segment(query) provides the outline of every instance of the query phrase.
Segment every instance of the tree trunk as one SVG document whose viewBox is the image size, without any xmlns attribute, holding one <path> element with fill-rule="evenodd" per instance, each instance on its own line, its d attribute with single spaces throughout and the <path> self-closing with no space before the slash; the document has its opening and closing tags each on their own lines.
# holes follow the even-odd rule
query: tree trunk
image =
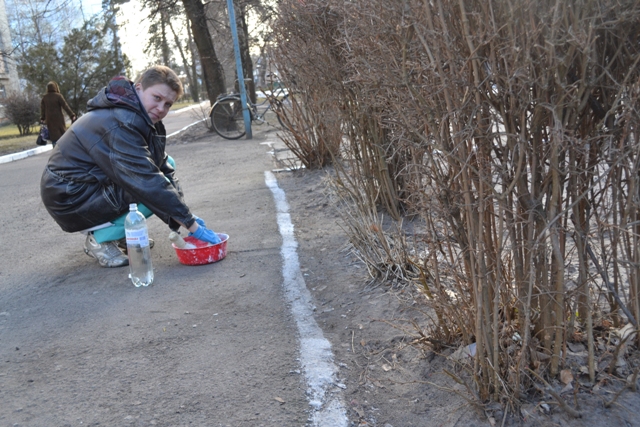
<svg viewBox="0 0 640 427">
<path fill-rule="evenodd" d="M 204 5 L 201 0 L 182 0 L 187 16 L 190 20 L 194 38 L 199 55 L 203 71 L 203 75 L 206 86 L 208 97 L 212 105 L 215 103 L 217 96 L 225 92 L 226 88 L 223 68 L 217 57 L 211 36 L 208 28 Z"/>
<path fill-rule="evenodd" d="M 166 13 L 164 10 L 160 12 L 161 26 L 161 50 L 163 61 L 165 66 L 171 67 L 170 58 L 170 51 L 167 38 L 166 31 L 166 27 L 168 20 Z"/>
<path fill-rule="evenodd" d="M 200 89 L 198 76 L 197 69 L 197 63 L 198 57 L 194 48 L 191 25 L 188 19 L 187 20 L 188 47 L 191 55 L 191 74 L 193 77 L 193 86 L 190 88 L 193 100 L 199 103 L 199 93 Z"/>
<path fill-rule="evenodd" d="M 246 21 L 246 8 L 244 2 L 239 2 L 235 7 L 237 28 L 239 29 L 238 34 L 240 53 L 243 69 L 244 79 L 250 79 L 253 83 L 253 65 L 250 53 L 248 27 Z M 249 84 L 245 86 L 251 102 L 255 103 L 256 101 L 255 84 Z"/>
<path fill-rule="evenodd" d="M 175 42 L 180 54 L 180 55 L 187 78 L 189 82 L 189 89 L 191 97 L 194 102 L 198 102 L 199 101 L 196 87 L 194 93 L 195 80 L 192 76 L 192 74 L 187 60 L 180 40 L 171 23 L 171 20 L 168 20 L 169 27 L 174 37 Z"/>
</svg>

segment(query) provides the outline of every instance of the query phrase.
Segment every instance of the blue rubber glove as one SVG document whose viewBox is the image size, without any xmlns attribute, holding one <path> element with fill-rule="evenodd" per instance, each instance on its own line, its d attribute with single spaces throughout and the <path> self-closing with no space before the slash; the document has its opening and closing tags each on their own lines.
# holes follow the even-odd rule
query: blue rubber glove
<svg viewBox="0 0 640 427">
<path fill-rule="evenodd" d="M 195 215 L 194 216 L 195 222 L 197 222 L 200 226 L 205 227 L 206 227 L 205 221 L 199 217 Z"/>
<path fill-rule="evenodd" d="M 188 234 L 194 237 L 199 240 L 213 244 L 217 244 L 221 242 L 221 240 L 216 233 L 202 225 L 199 225 L 198 229 L 194 232 Z"/>
</svg>

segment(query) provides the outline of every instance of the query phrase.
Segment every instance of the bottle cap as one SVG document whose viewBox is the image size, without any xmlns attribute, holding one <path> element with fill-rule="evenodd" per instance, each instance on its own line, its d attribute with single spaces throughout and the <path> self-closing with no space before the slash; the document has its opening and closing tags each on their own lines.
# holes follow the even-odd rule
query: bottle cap
<svg viewBox="0 0 640 427">
<path fill-rule="evenodd" d="M 129 207 L 130 209 L 130 211 L 136 211 L 137 209 L 137 204 L 135 203 L 131 203 Z"/>
</svg>

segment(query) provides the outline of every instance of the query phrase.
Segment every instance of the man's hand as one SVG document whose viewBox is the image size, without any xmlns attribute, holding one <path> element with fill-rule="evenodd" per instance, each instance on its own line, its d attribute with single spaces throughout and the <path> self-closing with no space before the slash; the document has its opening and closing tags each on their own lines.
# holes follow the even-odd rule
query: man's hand
<svg viewBox="0 0 640 427">
<path fill-rule="evenodd" d="M 204 226 L 199 224 L 198 228 L 195 232 L 188 234 L 199 240 L 213 244 L 217 244 L 221 242 L 221 240 L 216 233 L 208 229 Z"/>
</svg>

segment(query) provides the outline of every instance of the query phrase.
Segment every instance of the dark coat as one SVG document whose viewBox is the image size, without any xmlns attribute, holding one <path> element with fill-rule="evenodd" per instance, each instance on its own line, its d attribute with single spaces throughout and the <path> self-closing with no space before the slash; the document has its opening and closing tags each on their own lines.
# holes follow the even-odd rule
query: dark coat
<svg viewBox="0 0 640 427">
<path fill-rule="evenodd" d="M 123 77 L 116 77 L 94 98 L 88 102 L 88 112 L 76 121 L 60 139 L 50 158 L 41 178 L 41 197 L 46 209 L 63 230 L 69 232 L 81 231 L 113 220 L 128 211 L 130 203 L 142 203 L 174 230 L 179 228 L 178 221 L 190 228 L 195 219 L 183 200 L 174 170 L 167 161 L 165 150 L 166 135 L 161 121 L 154 126 L 140 102 L 132 83 Z"/>
<path fill-rule="evenodd" d="M 49 82 L 47 86 L 47 94 L 44 95 L 41 101 L 41 115 L 40 120 L 46 123 L 51 141 L 55 142 L 66 132 L 66 126 L 64 116 L 62 110 L 66 111 L 71 119 L 76 116 L 75 115 L 66 102 L 64 98 L 59 92 L 56 82 Z"/>
</svg>

